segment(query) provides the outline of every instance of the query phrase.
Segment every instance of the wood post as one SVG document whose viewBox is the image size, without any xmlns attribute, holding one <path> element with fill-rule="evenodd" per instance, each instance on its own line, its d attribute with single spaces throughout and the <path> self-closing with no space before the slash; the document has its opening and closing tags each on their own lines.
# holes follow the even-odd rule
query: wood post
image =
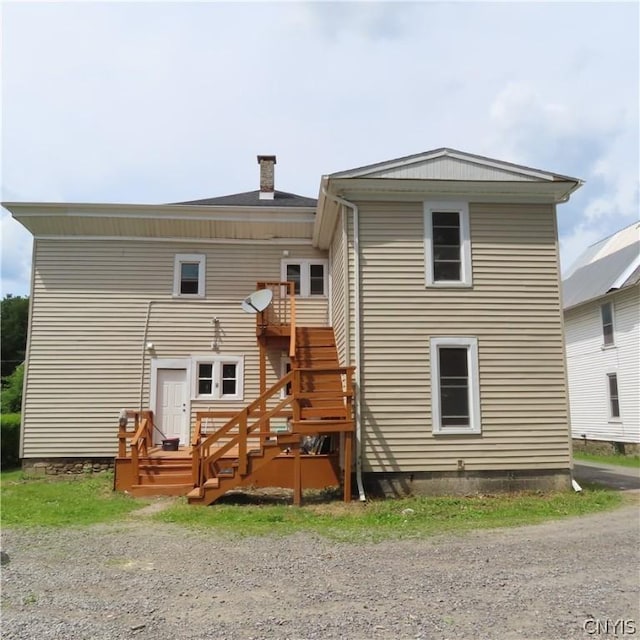
<svg viewBox="0 0 640 640">
<path fill-rule="evenodd" d="M 259 408 L 261 415 L 264 415 L 266 408 L 266 403 L 263 395 L 267 392 L 266 357 L 266 348 L 262 337 L 259 341 L 259 377 L 260 393 L 261 399 Z M 266 429 L 261 429 L 261 431 L 270 431 L 270 421 L 266 421 Z M 261 446 L 264 446 L 265 442 L 265 436 L 261 435 L 260 440 Z"/>
<path fill-rule="evenodd" d="M 344 462 L 343 499 L 345 503 L 350 502 L 351 498 L 351 477 L 352 455 L 352 442 L 353 440 L 351 432 L 345 432 L 344 437 Z"/>
<path fill-rule="evenodd" d="M 248 412 L 246 408 L 241 413 L 239 424 L 239 436 L 238 451 L 239 459 L 238 468 L 239 474 L 242 478 L 247 475 L 247 432 Z"/>
<path fill-rule="evenodd" d="M 301 462 L 301 449 L 299 441 L 292 445 L 294 456 L 294 473 L 293 502 L 294 506 L 301 506 L 302 498 L 302 485 Z"/>
</svg>

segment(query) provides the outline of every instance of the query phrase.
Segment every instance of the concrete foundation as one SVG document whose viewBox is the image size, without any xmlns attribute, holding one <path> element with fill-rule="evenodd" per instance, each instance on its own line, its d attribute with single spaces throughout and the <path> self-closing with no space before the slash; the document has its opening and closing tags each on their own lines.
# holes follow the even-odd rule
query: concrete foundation
<svg viewBox="0 0 640 640">
<path fill-rule="evenodd" d="M 466 495 L 503 493 L 525 491 L 565 491 L 571 489 L 571 480 L 570 469 L 562 470 L 490 471 L 432 472 L 391 472 L 363 473 L 363 479 L 366 491 L 371 495 L 388 497 L 410 495 Z"/>
</svg>

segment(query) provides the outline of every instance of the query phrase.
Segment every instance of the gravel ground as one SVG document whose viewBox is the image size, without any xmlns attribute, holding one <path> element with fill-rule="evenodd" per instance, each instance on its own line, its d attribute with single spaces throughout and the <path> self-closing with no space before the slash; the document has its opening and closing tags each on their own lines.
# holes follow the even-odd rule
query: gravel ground
<svg viewBox="0 0 640 640">
<path fill-rule="evenodd" d="M 595 623 L 584 624 L 591 617 L 602 621 L 632 620 L 636 638 L 640 634 L 639 585 L 640 520 L 637 505 L 628 505 L 616 511 L 533 526 L 434 537 L 426 540 L 357 544 L 336 543 L 302 534 L 289 537 L 234 539 L 151 522 L 143 516 L 123 523 L 68 530 L 4 531 L 2 547 L 11 559 L 2 571 L 2 639 L 107 640 L 129 638 L 161 640 L 279 638 L 455 639 L 548 640 L 615 636 L 591 635 Z"/>
</svg>

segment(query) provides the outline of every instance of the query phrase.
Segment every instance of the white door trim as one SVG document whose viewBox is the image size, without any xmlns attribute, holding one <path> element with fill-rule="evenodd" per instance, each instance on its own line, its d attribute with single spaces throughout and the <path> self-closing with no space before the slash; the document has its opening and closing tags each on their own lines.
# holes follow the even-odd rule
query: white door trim
<svg viewBox="0 0 640 640">
<path fill-rule="evenodd" d="M 158 369 L 182 369 L 186 370 L 186 394 L 185 392 L 187 423 L 186 427 L 187 437 L 187 441 L 183 444 L 190 445 L 191 429 L 191 396 L 190 392 L 191 386 L 191 358 L 167 359 L 151 358 L 151 364 L 150 387 L 150 408 L 154 413 L 154 417 L 157 413 L 157 395 Z M 157 434 L 154 433 L 154 441 Z"/>
</svg>

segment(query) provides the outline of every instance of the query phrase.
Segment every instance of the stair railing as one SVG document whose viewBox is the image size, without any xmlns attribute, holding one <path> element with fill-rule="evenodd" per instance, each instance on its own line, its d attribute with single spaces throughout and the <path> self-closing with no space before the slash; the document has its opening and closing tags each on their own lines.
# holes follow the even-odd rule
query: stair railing
<svg viewBox="0 0 640 640">
<path fill-rule="evenodd" d="M 139 461 L 140 457 L 147 457 L 149 448 L 153 441 L 153 412 L 149 410 L 138 411 L 134 410 L 125 410 L 127 419 L 132 418 L 134 422 L 132 431 L 127 431 L 127 425 L 120 421 L 118 434 L 119 440 L 119 444 L 118 451 L 119 457 L 127 457 L 128 452 L 132 461 L 132 472 L 136 478 L 139 472 Z M 127 451 L 127 440 L 130 439 L 129 445 L 130 451 Z"/>
<path fill-rule="evenodd" d="M 257 314 L 256 322 L 258 328 L 262 330 L 271 327 L 279 328 L 289 327 L 290 335 L 290 341 L 289 354 L 291 358 L 295 357 L 296 337 L 295 338 L 296 319 L 295 283 L 291 281 L 284 282 L 266 281 L 257 283 L 257 289 L 267 289 L 271 290 L 273 295 L 271 304 L 264 310 Z"/>
<path fill-rule="evenodd" d="M 293 396 L 288 396 L 283 399 L 273 408 L 265 412 L 260 410 L 267 401 L 279 394 L 293 379 L 293 372 L 289 372 L 269 389 L 228 421 L 227 423 L 193 447 L 192 463 L 193 481 L 195 486 L 201 486 L 210 476 L 210 470 L 215 463 L 233 448 L 238 447 L 238 464 L 240 473 L 246 475 L 248 467 L 248 450 L 247 441 L 249 435 L 273 435 L 272 433 L 262 434 L 262 428 L 274 417 L 293 402 Z M 225 444 L 216 447 L 212 453 L 212 448 L 224 438 L 229 438 Z M 248 423 L 256 413 L 260 413 L 252 424 Z"/>
</svg>

